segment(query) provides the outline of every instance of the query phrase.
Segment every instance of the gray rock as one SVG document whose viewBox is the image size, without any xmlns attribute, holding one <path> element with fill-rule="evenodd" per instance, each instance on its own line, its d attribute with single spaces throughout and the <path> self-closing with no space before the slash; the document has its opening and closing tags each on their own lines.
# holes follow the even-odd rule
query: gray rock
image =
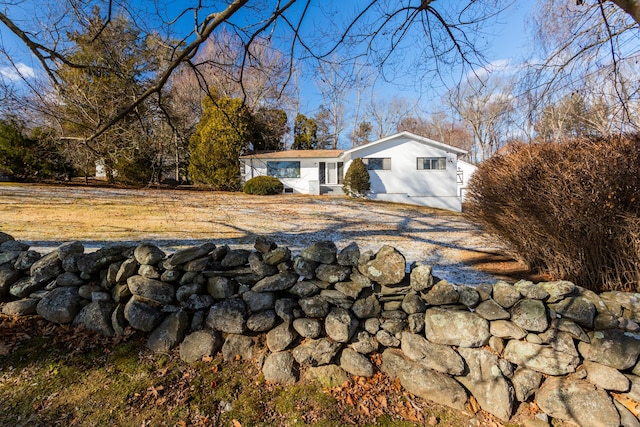
<svg viewBox="0 0 640 427">
<path fill-rule="evenodd" d="M 21 271 L 25 270 L 29 270 L 33 264 L 41 258 L 41 254 L 35 251 L 30 250 L 26 251 L 20 252 L 13 265 L 15 269 Z M 63 269 L 66 271 L 70 271 L 74 269 L 77 271 L 77 268 L 67 268 L 68 267 L 72 267 L 67 265 L 69 263 L 65 263 L 66 260 L 62 262 Z M 72 261 L 76 258 L 75 257 L 68 258 Z M 73 262 L 70 263 L 73 264 Z"/>
<path fill-rule="evenodd" d="M 122 283 L 127 281 L 131 277 L 137 274 L 138 268 L 139 268 L 139 264 L 135 258 L 129 258 L 121 263 L 115 277 L 115 283 Z"/>
<path fill-rule="evenodd" d="M 593 330 L 599 330 L 614 329 L 619 326 L 619 322 L 618 318 L 611 313 L 599 313 L 595 316 L 593 324 Z"/>
<path fill-rule="evenodd" d="M 341 282 L 335 283 L 334 288 L 338 291 L 347 296 L 354 299 L 357 298 L 363 289 L 368 288 L 360 283 L 351 281 Z"/>
<path fill-rule="evenodd" d="M 543 332 L 548 328 L 549 323 L 546 306 L 541 300 L 524 299 L 517 302 L 511 309 L 511 321 L 518 326 L 528 331 L 535 332 Z"/>
<path fill-rule="evenodd" d="M 21 279 L 19 279 L 9 287 L 9 293 L 14 296 L 20 298 L 25 298 L 33 293 L 42 289 L 46 286 L 46 283 L 34 283 L 31 281 L 31 277 L 24 277 Z"/>
<path fill-rule="evenodd" d="M 158 303 L 164 305 L 171 304 L 175 299 L 175 289 L 172 285 L 156 280 L 137 275 L 131 277 L 127 280 L 127 284 L 132 294 Z"/>
<path fill-rule="evenodd" d="M 526 331 L 512 322 L 507 320 L 496 320 L 490 322 L 490 334 L 497 337 L 501 338 L 514 339 L 518 340 L 522 339 L 527 335 Z"/>
<path fill-rule="evenodd" d="M 393 348 L 399 347 L 401 345 L 401 341 L 396 337 L 392 334 L 385 330 L 379 330 L 376 334 L 376 340 L 382 345 L 386 347 Z"/>
<path fill-rule="evenodd" d="M 324 298 L 332 305 L 346 309 L 350 309 L 354 302 L 351 298 L 339 291 L 334 289 L 326 289 L 321 291 L 320 296 Z"/>
<path fill-rule="evenodd" d="M 296 383 L 299 375 L 296 363 L 291 353 L 286 351 L 270 354 L 266 359 L 262 368 L 265 381 L 269 383 L 282 384 L 286 384 L 291 385 Z"/>
<path fill-rule="evenodd" d="M 573 422 L 583 427 L 618 427 L 620 423 L 620 417 L 611 399 L 606 392 L 583 380 L 560 377 L 548 377 L 536 394 L 536 402 L 542 411 L 552 417 Z"/>
<path fill-rule="evenodd" d="M 254 312 L 254 313 L 275 308 L 275 294 L 271 292 L 259 292 L 247 291 L 242 294 L 242 298 L 246 304 L 249 311 Z"/>
<path fill-rule="evenodd" d="M 234 250 L 229 250 L 224 257 L 221 262 L 221 266 L 227 269 L 242 266 L 248 264 L 249 260 L 250 251 L 245 249 L 236 249 Z"/>
<path fill-rule="evenodd" d="M 210 309 L 206 321 L 206 325 L 212 329 L 231 334 L 242 334 L 245 330 L 246 304 L 240 299 L 234 298 L 225 300 L 213 305 Z"/>
<path fill-rule="evenodd" d="M 425 296 L 425 301 L 430 305 L 441 305 L 454 304 L 458 303 L 459 299 L 459 295 L 455 287 L 445 280 L 441 280 L 432 287 Z"/>
<path fill-rule="evenodd" d="M 352 375 L 369 378 L 373 376 L 374 372 L 374 367 L 370 360 L 361 354 L 348 347 L 343 349 L 340 359 L 340 367 Z"/>
<path fill-rule="evenodd" d="M 164 282 L 171 283 L 175 283 L 179 282 L 181 275 L 182 274 L 180 270 L 165 270 L 161 275 L 160 279 Z"/>
<path fill-rule="evenodd" d="M 204 292 L 204 285 L 196 283 L 181 286 L 176 289 L 175 297 L 178 302 L 184 302 L 188 300 L 192 295 L 197 294 Z"/>
<path fill-rule="evenodd" d="M 350 343 L 349 347 L 361 354 L 369 354 L 378 351 L 378 343 L 372 335 L 366 331 L 360 331 L 355 334 Z"/>
<path fill-rule="evenodd" d="M 24 316 L 29 315 L 36 314 L 36 308 L 40 300 L 35 298 L 26 298 L 18 300 L 5 303 L 2 307 L 2 313 L 8 316 Z"/>
<path fill-rule="evenodd" d="M 364 325 L 364 329 L 371 334 L 375 335 L 380 329 L 380 320 L 377 318 L 369 318 L 365 320 Z"/>
<path fill-rule="evenodd" d="M 340 251 L 337 255 L 337 264 L 344 266 L 349 266 L 353 267 L 357 266 L 360 258 L 360 250 L 356 242 L 352 242 Z"/>
<path fill-rule="evenodd" d="M 82 242 L 77 241 L 68 242 L 64 243 L 57 248 L 58 257 L 62 261 L 74 255 L 84 253 L 84 246 Z"/>
<path fill-rule="evenodd" d="M 459 311 L 453 311 L 435 307 L 428 309 L 425 314 L 425 336 L 432 343 L 465 347 L 480 347 L 487 344 L 489 339 L 489 324 L 487 320 L 474 313 Z"/>
<path fill-rule="evenodd" d="M 587 372 L 587 380 L 598 387 L 607 390 L 619 392 L 625 392 L 629 390 L 630 386 L 630 381 L 626 376 L 616 369 L 595 362 L 587 361 L 582 364 Z"/>
<path fill-rule="evenodd" d="M 291 294 L 301 298 L 309 297 L 315 295 L 319 293 L 321 289 L 316 283 L 315 281 L 304 280 L 298 282 L 292 287 L 287 291 Z"/>
<path fill-rule="evenodd" d="M 493 285 L 493 300 L 497 303 L 504 308 L 510 308 L 520 300 L 521 296 L 520 292 L 513 286 L 503 281 L 500 281 Z"/>
<path fill-rule="evenodd" d="M 471 287 L 467 286 L 459 286 L 457 290 L 459 295 L 459 303 L 464 305 L 469 308 L 474 308 L 482 301 L 479 292 L 475 289 Z"/>
<path fill-rule="evenodd" d="M 111 302 L 92 302 L 83 307 L 73 321 L 73 326 L 77 326 L 81 325 L 88 329 L 109 337 L 116 335 L 112 324 L 112 312 L 115 305 Z"/>
<path fill-rule="evenodd" d="M 111 291 L 111 295 L 113 299 L 116 303 L 125 302 L 128 298 L 132 296 L 129 288 L 127 284 L 117 284 Z"/>
<path fill-rule="evenodd" d="M 545 289 L 537 285 L 530 281 L 521 280 L 514 284 L 514 288 L 519 291 L 522 296 L 527 299 L 544 300 L 549 299 L 550 295 Z"/>
<path fill-rule="evenodd" d="M 640 401 L 640 377 L 636 375 L 625 374 L 626 378 L 630 381 L 630 389 L 626 392 L 622 395 L 636 402 Z"/>
<path fill-rule="evenodd" d="M 381 285 L 392 285 L 400 283 L 405 278 L 406 261 L 404 256 L 393 247 L 385 245 L 377 252 L 374 259 L 358 266 L 359 271 L 365 276 Z"/>
<path fill-rule="evenodd" d="M 640 420 L 630 411 L 621 403 L 615 400 L 613 402 L 620 415 L 620 425 L 624 427 L 640 427 Z"/>
<path fill-rule="evenodd" d="M 519 367 L 515 372 L 511 380 L 514 387 L 517 401 L 521 402 L 525 402 L 536 393 L 542 381 L 542 374 L 530 369 Z"/>
<path fill-rule="evenodd" d="M 405 321 L 401 319 L 386 319 L 381 322 L 381 328 L 386 331 L 395 336 L 404 330 L 406 325 Z"/>
<path fill-rule="evenodd" d="M 215 299 L 223 299 L 230 298 L 238 292 L 238 284 L 234 281 L 224 277 L 212 277 L 208 279 L 207 286 L 208 293 Z"/>
<path fill-rule="evenodd" d="M 587 298 L 578 296 L 580 297 L 567 297 L 556 303 L 550 304 L 547 306 L 563 317 L 586 327 L 592 328 L 596 312 L 596 308 Z"/>
<path fill-rule="evenodd" d="M 191 310 L 200 310 L 208 308 L 212 306 L 215 302 L 214 298 L 210 295 L 203 295 L 193 294 L 183 303 L 181 305 L 183 308 Z"/>
<path fill-rule="evenodd" d="M 123 335 L 125 329 L 127 325 L 127 321 L 125 317 L 125 305 L 121 304 L 117 304 L 111 315 L 111 323 L 114 331 L 116 335 Z"/>
<path fill-rule="evenodd" d="M 335 357 L 342 346 L 341 344 L 330 340 L 326 338 L 321 338 L 316 340 L 311 339 L 304 342 L 292 351 L 293 356 L 300 365 L 304 365 L 317 366 L 330 364 L 333 358 Z"/>
<path fill-rule="evenodd" d="M 134 256 L 137 262 L 142 265 L 154 265 L 158 263 L 164 259 L 166 255 L 162 250 L 155 246 L 150 244 L 141 244 L 135 248 L 134 252 Z"/>
<path fill-rule="evenodd" d="M 277 247 L 276 243 L 269 239 L 263 236 L 257 236 L 256 241 L 253 247 L 261 253 L 264 254 L 276 248 L 278 248 Z"/>
<path fill-rule="evenodd" d="M 66 287 L 64 288 L 57 288 L 48 293 L 45 297 L 41 299 L 37 305 L 36 310 L 38 314 L 48 321 L 61 324 L 72 322 L 75 317 L 80 311 L 82 307 L 82 298 L 78 295 L 78 288 Z"/>
<path fill-rule="evenodd" d="M 572 337 L 580 341 L 587 342 L 591 341 L 589 337 L 580 326 L 573 322 L 569 320 L 560 318 L 561 319 L 555 318 L 557 319 L 553 319 L 550 326 L 555 329 L 565 332 L 569 333 Z"/>
<path fill-rule="evenodd" d="M 13 241 L 15 240 L 14 237 L 6 233 L 2 232 L 0 232 L 0 244 L 4 244 L 6 242 Z"/>
<path fill-rule="evenodd" d="M 293 321 L 293 327 L 297 333 L 301 336 L 305 338 L 310 338 L 315 339 L 320 337 L 322 333 L 323 329 L 323 323 L 320 319 L 308 318 L 298 318 Z"/>
<path fill-rule="evenodd" d="M 183 340 L 190 324 L 190 320 L 188 314 L 183 309 L 176 312 L 169 314 L 155 330 L 149 336 L 146 344 L 149 349 L 155 352 L 165 353 L 180 344 Z"/>
<path fill-rule="evenodd" d="M 561 300 L 565 297 L 573 294 L 577 291 L 576 287 L 573 283 L 566 281 L 555 281 L 551 282 L 542 282 L 537 284 L 550 294 L 547 303 L 553 303 L 557 302 Z"/>
<path fill-rule="evenodd" d="M 216 248 L 215 244 L 208 242 L 201 245 L 180 250 L 176 251 L 165 263 L 167 269 L 171 269 L 180 265 L 201 257 L 205 256 Z"/>
<path fill-rule="evenodd" d="M 56 278 L 56 277 L 64 272 L 61 261 L 58 256 L 57 250 L 41 258 L 32 265 L 30 269 L 31 281 L 34 284 L 39 284 L 50 281 Z"/>
<path fill-rule="evenodd" d="M 64 287 L 78 287 L 84 284 L 86 282 L 75 273 L 69 272 L 64 272 L 58 276 L 57 275 L 56 282 L 57 286 Z"/>
<path fill-rule="evenodd" d="M 275 307 L 276 314 L 285 322 L 292 322 L 296 318 L 301 316 L 295 316 L 295 311 L 302 311 L 299 308 L 298 301 L 292 298 L 281 298 L 276 300 Z"/>
<path fill-rule="evenodd" d="M 301 256 L 299 256 L 294 259 L 294 270 L 297 274 L 306 279 L 315 279 L 315 272 L 319 265 L 319 263 L 314 261 L 309 260 Z"/>
<path fill-rule="evenodd" d="M 454 350 L 448 346 L 431 343 L 421 336 L 407 332 L 402 333 L 401 348 L 406 357 L 432 370 L 454 375 L 462 375 L 465 368 L 464 362 L 461 356 Z"/>
<path fill-rule="evenodd" d="M 555 330 L 557 329 L 549 329 L 546 331 L 538 335 L 544 344 L 550 344 L 554 350 L 568 354 L 574 356 L 580 356 L 575 346 L 572 336 L 566 332 Z"/>
<path fill-rule="evenodd" d="M 180 345 L 179 350 L 180 358 L 187 363 L 192 363 L 206 356 L 213 356 L 220 350 L 223 344 L 222 338 L 219 332 L 208 330 L 199 330 L 187 335 Z"/>
<path fill-rule="evenodd" d="M 277 267 L 265 263 L 263 259 L 261 254 L 257 252 L 251 252 L 248 258 L 248 263 L 252 271 L 259 279 L 279 273 Z"/>
<path fill-rule="evenodd" d="M 325 330 L 328 337 L 338 342 L 348 342 L 354 333 L 359 323 L 357 319 L 351 315 L 350 311 L 340 308 L 333 308 L 326 317 L 325 322 Z"/>
<path fill-rule="evenodd" d="M 290 288 L 297 282 L 299 277 L 296 273 L 287 271 L 287 272 L 280 273 L 275 275 L 266 277 L 260 280 L 252 287 L 252 291 L 257 292 L 263 292 L 282 291 L 286 290 Z"/>
<path fill-rule="evenodd" d="M 278 247 L 268 252 L 263 254 L 263 261 L 269 265 L 278 265 L 285 262 L 289 261 L 291 258 L 291 253 L 289 249 L 285 247 Z"/>
<path fill-rule="evenodd" d="M 351 310 L 357 318 L 362 319 L 366 319 L 376 317 L 380 314 L 382 309 L 380 304 L 378 300 L 375 295 L 370 295 L 365 297 L 360 297 L 352 304 Z"/>
<path fill-rule="evenodd" d="M 338 352 L 342 346 L 341 344 L 327 339 L 328 338 L 321 338 L 317 340 L 310 340 L 306 341 L 294 349 L 292 353 L 294 358 L 299 364 L 304 365 L 318 366 L 323 365 L 328 365 Z"/>
<path fill-rule="evenodd" d="M 79 296 L 87 300 L 91 300 L 93 296 L 93 293 L 99 293 L 104 291 L 104 290 L 100 285 L 92 284 L 86 284 L 88 285 L 83 285 L 78 288 L 78 292 Z"/>
<path fill-rule="evenodd" d="M 274 353 L 282 351 L 288 348 L 299 336 L 290 323 L 283 323 L 266 333 L 266 343 L 270 351 Z"/>
<path fill-rule="evenodd" d="M 317 279 L 333 284 L 340 282 L 343 282 L 348 279 L 351 273 L 353 267 L 347 266 L 334 265 L 324 264 L 320 264 L 316 270 L 315 274 Z"/>
<path fill-rule="evenodd" d="M 30 245 L 26 243 L 14 240 L 10 240 L 0 244 L 0 252 L 20 252 L 28 250 L 30 247 Z"/>
<path fill-rule="evenodd" d="M 268 310 L 256 313 L 251 315 L 247 318 L 246 325 L 247 329 L 251 331 L 258 332 L 266 332 L 274 328 L 277 322 L 277 318 L 276 314 L 274 310 Z"/>
<path fill-rule="evenodd" d="M 433 285 L 432 267 L 429 265 L 420 264 L 422 265 L 418 265 L 411 270 L 410 277 L 410 285 L 413 290 L 417 292 L 428 291 Z"/>
<path fill-rule="evenodd" d="M 550 375 L 565 375 L 575 371 L 580 362 L 580 358 L 564 353 L 555 351 L 552 347 L 521 341 L 512 340 L 507 343 L 503 354 L 503 358 L 516 365 Z"/>
<path fill-rule="evenodd" d="M 18 280 L 22 276 L 22 272 L 16 269 L 10 264 L 4 264 L 0 266 L 0 297 L 4 296 L 9 292 L 10 286 Z"/>
<path fill-rule="evenodd" d="M 591 343 L 581 342 L 578 345 L 578 350 L 584 359 L 602 364 L 620 370 L 624 370 L 633 367 L 636 363 L 640 354 L 640 335 L 628 333 L 618 330 L 593 331 L 588 334 Z"/>
<path fill-rule="evenodd" d="M 334 242 L 330 241 L 321 241 L 315 243 L 308 247 L 303 249 L 299 255 L 308 260 L 324 264 L 331 264 L 335 262 L 337 253 L 337 248 Z"/>
<path fill-rule="evenodd" d="M 158 326 L 164 317 L 163 313 L 159 310 L 140 300 L 138 296 L 133 296 L 127 303 L 124 309 L 124 316 L 132 328 L 145 332 L 150 332 Z M 63 288 L 66 289 L 75 289 L 73 288 Z"/>
<path fill-rule="evenodd" d="M 254 356 L 254 340 L 250 337 L 242 335 L 232 334 L 228 334 L 222 347 L 223 360 L 227 361 L 240 360 L 251 360 Z"/>
<path fill-rule="evenodd" d="M 351 274 L 350 277 L 350 281 L 355 283 L 361 286 L 362 289 L 367 288 L 373 288 L 373 282 L 367 277 L 360 273 L 357 269 L 353 269 Z"/>
<path fill-rule="evenodd" d="M 414 293 L 409 293 L 403 298 L 401 306 L 402 310 L 408 314 L 422 313 L 426 310 L 426 306 L 422 298 L 418 295 Z"/>
<path fill-rule="evenodd" d="M 455 377 L 459 382 L 465 386 L 477 400 L 481 408 L 505 422 L 509 420 L 513 411 L 515 392 L 510 382 L 503 376 L 498 364 L 498 357 L 489 351 L 482 349 L 459 348 L 458 352 L 464 359 L 468 368 L 467 375 Z"/>
<path fill-rule="evenodd" d="M 141 265 L 138 270 L 138 274 L 146 278 L 153 279 L 159 279 L 161 278 L 161 274 L 159 270 L 155 266 L 149 265 Z"/>
<path fill-rule="evenodd" d="M 466 406 L 467 398 L 466 392 L 460 383 L 445 374 L 431 370 L 417 363 L 404 358 L 401 353 L 397 353 L 392 350 L 386 349 L 382 356 L 382 370 L 392 377 L 399 378 L 402 386 L 412 393 L 417 396 L 455 409 L 464 411 Z"/>
<path fill-rule="evenodd" d="M 336 365 L 332 364 L 330 365 L 326 365 L 314 367 L 308 367 L 305 371 L 303 378 L 305 380 L 318 381 L 323 387 L 330 388 L 342 386 L 348 379 L 347 375 L 343 369 Z"/>
<path fill-rule="evenodd" d="M 329 304 L 327 300 L 323 297 L 319 295 L 314 296 L 306 298 L 301 298 L 298 302 L 300 307 L 307 317 L 315 318 L 319 318 L 326 317 L 329 312 Z"/>
<path fill-rule="evenodd" d="M 417 314 L 412 314 L 408 316 L 407 320 L 408 328 L 411 333 L 420 333 L 424 331 L 425 320 L 425 316 L 421 313 L 415 313 Z"/>
<path fill-rule="evenodd" d="M 89 276 L 108 266 L 109 264 L 121 261 L 127 258 L 126 253 L 131 251 L 129 246 L 115 246 L 103 247 L 94 252 L 87 254 L 76 254 L 77 257 L 76 262 L 78 270 L 81 272 L 81 276 Z"/>
<path fill-rule="evenodd" d="M 510 313 L 506 311 L 503 307 L 494 300 L 487 300 L 482 302 L 476 307 L 475 311 L 477 314 L 490 321 L 501 320 L 505 320 L 511 317 Z"/>
</svg>

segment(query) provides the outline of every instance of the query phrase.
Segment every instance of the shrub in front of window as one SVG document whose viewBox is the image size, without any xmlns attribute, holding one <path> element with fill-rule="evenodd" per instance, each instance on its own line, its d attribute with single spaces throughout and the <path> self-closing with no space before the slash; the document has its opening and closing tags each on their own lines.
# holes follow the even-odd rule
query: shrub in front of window
<svg viewBox="0 0 640 427">
<path fill-rule="evenodd" d="M 258 176 L 249 180 L 245 183 L 243 191 L 247 194 L 258 195 L 270 195 L 281 194 L 284 189 L 284 185 L 276 178 L 268 176 Z"/>
<path fill-rule="evenodd" d="M 351 197 L 364 197 L 370 189 L 370 177 L 367 168 L 362 159 L 358 158 L 353 160 L 345 175 L 343 189 L 346 194 Z"/>
</svg>

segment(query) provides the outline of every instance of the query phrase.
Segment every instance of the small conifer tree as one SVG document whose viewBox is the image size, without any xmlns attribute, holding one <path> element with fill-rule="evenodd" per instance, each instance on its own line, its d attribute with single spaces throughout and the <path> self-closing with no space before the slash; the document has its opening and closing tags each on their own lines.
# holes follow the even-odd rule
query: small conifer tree
<svg viewBox="0 0 640 427">
<path fill-rule="evenodd" d="M 365 197 L 366 192 L 370 190 L 370 179 L 368 170 L 362 159 L 356 157 L 352 162 L 345 175 L 343 189 L 348 196 L 353 197 Z"/>
</svg>

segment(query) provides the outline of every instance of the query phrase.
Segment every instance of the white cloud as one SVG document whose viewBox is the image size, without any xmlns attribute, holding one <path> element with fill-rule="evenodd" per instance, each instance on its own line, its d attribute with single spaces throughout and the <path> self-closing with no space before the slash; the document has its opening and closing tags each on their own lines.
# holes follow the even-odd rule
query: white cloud
<svg viewBox="0 0 640 427">
<path fill-rule="evenodd" d="M 35 77 L 35 73 L 34 69 L 30 67 L 23 63 L 18 63 L 14 66 L 4 66 L 0 67 L 0 75 L 5 78 L 12 81 L 16 81 L 25 78 L 31 78 Z"/>
<path fill-rule="evenodd" d="M 476 79 L 481 80 L 485 78 L 490 74 L 495 73 L 509 73 L 512 69 L 511 60 L 507 59 L 498 59 L 482 67 L 476 68 L 468 72 L 466 76 L 467 80 L 474 80 Z"/>
</svg>

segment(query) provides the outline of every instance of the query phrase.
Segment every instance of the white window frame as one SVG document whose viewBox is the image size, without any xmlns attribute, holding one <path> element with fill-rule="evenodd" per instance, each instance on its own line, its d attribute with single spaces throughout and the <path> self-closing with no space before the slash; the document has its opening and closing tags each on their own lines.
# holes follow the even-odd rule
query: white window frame
<svg viewBox="0 0 640 427">
<path fill-rule="evenodd" d="M 446 157 L 417 157 L 417 170 L 446 170 Z"/>
</svg>

